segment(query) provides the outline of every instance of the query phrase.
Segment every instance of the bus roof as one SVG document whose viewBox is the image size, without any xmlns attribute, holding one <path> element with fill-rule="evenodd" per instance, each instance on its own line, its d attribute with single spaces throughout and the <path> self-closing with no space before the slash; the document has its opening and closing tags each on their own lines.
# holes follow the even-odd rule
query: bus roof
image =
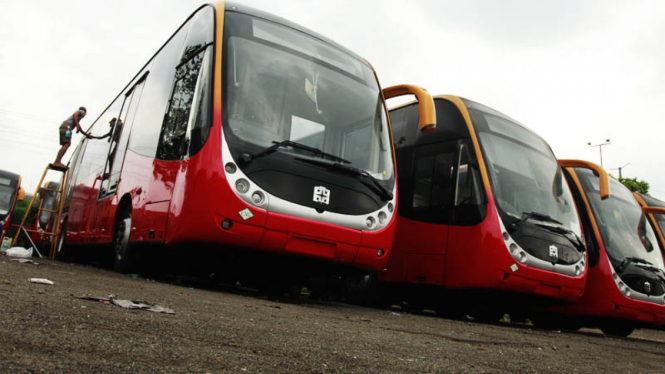
<svg viewBox="0 0 665 374">
<path fill-rule="evenodd" d="M 368 61 L 348 49 L 329 39 L 317 33 L 281 17 L 234 2 L 223 1 L 219 1 L 201 5 L 194 10 L 159 48 L 113 99 L 108 106 L 104 108 L 87 129 L 88 132 L 121 94 L 142 76 L 148 66 L 159 53 L 187 22 L 193 16 L 202 8 L 207 6 L 211 6 L 216 9 L 222 6 L 227 10 L 238 12 L 253 16 L 277 23 L 309 35 L 335 47 L 350 55 L 371 68 L 371 66 Z"/>
<path fill-rule="evenodd" d="M 0 170 L 0 177 L 7 178 L 14 180 L 20 178 L 20 175 L 18 174 L 3 170 Z"/>
<path fill-rule="evenodd" d="M 366 60 L 352 51 L 324 36 L 293 22 L 286 19 L 261 10 L 250 7 L 240 3 L 225 1 L 225 10 L 237 12 L 274 22 L 293 29 L 307 34 L 336 48 L 341 50 L 359 60 L 368 66 L 370 66 Z"/>
<path fill-rule="evenodd" d="M 649 207 L 654 207 L 665 208 L 665 202 L 662 201 L 651 196 L 640 193 L 639 192 L 639 196 L 646 202 Z"/>
</svg>

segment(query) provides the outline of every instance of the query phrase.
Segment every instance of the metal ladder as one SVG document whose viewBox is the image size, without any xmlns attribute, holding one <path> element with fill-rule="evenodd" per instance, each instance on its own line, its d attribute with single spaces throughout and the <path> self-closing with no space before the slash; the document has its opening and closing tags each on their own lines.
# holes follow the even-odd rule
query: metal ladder
<svg viewBox="0 0 665 374">
<path fill-rule="evenodd" d="M 69 168 L 57 166 L 53 164 L 48 164 L 34 193 L 11 245 L 13 247 L 16 243 L 22 231 L 26 236 L 39 256 L 44 257 L 40 252 L 30 237 L 29 233 L 34 232 L 46 235 L 51 236 L 50 258 L 54 259 L 56 254 L 56 250 L 60 229 L 60 223 L 65 201 L 63 193 L 68 182 L 69 172 Z M 51 191 L 57 193 L 57 209 L 42 209 L 41 201 L 37 213 L 38 218 L 42 212 L 49 212 L 55 215 L 54 228 L 53 232 L 47 232 L 39 230 L 27 229 L 24 226 L 26 220 L 30 213 L 33 204 L 40 191 Z M 62 180 L 59 189 L 42 188 L 42 184 L 49 170 L 63 173 Z"/>
</svg>

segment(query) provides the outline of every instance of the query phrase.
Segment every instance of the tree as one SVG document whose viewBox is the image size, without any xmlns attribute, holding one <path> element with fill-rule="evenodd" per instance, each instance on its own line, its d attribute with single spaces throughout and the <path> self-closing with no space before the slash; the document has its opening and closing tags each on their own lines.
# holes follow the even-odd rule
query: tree
<svg viewBox="0 0 665 374">
<path fill-rule="evenodd" d="M 639 180 L 635 177 L 633 178 L 619 178 L 618 180 L 632 192 L 637 192 L 645 195 L 649 195 L 650 184 L 643 180 Z"/>
</svg>

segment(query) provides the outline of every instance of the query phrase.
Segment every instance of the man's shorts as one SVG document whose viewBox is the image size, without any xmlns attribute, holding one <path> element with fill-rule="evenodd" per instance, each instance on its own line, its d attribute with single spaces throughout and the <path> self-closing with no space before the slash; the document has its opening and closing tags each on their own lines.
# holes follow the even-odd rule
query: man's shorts
<svg viewBox="0 0 665 374">
<path fill-rule="evenodd" d="M 60 145 L 62 146 L 66 144 L 71 144 L 71 133 L 69 139 L 67 136 L 66 138 L 66 133 L 69 129 L 69 124 L 65 123 L 64 123 L 60 126 L 59 130 L 60 136 Z"/>
</svg>

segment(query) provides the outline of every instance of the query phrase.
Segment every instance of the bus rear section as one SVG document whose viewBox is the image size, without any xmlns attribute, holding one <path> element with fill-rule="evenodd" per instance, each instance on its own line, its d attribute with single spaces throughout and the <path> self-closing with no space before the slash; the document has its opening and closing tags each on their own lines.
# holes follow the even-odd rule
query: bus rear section
<svg viewBox="0 0 665 374">
<path fill-rule="evenodd" d="M 571 303 L 577 301 L 583 293 L 586 275 L 586 250 L 577 210 L 558 163 L 546 142 L 532 131 L 501 113 L 474 102 L 454 96 L 436 96 L 435 101 L 437 120 L 436 132 L 423 134 L 416 131 L 417 104 L 405 105 L 390 111 L 396 147 L 400 192 L 397 230 L 387 272 L 379 275 L 379 290 L 381 298 L 399 296 L 383 303 L 403 302 L 418 309 L 429 308 L 451 316 L 473 315 L 483 320 L 497 320 L 507 312 L 514 316 L 523 315 L 524 305 Z"/>
<path fill-rule="evenodd" d="M 23 200 L 24 195 L 24 191 L 21 185 L 21 176 L 17 174 L 8 171 L 0 170 L 0 241 L 7 235 L 10 233 L 12 214 L 17 202 Z"/>
<path fill-rule="evenodd" d="M 629 190 L 616 180 L 611 180 L 612 197 L 603 201 L 596 196 L 599 186 L 598 177 L 587 170 L 576 168 L 565 168 L 566 177 L 573 190 L 578 208 L 582 214 L 585 231 L 591 233 L 588 237 L 589 259 L 589 269 L 585 293 L 579 301 L 573 305 L 549 309 L 548 322 L 558 322 L 566 328 L 598 327 L 608 335 L 628 336 L 638 326 L 665 326 L 665 268 L 661 244 L 645 213 L 650 211 L 648 207 L 641 207 Z M 665 212 L 661 207 L 651 210 Z"/>
<path fill-rule="evenodd" d="M 201 6 L 167 42 L 96 121 L 90 131 L 101 139 L 85 140 L 72 160 L 72 183 L 68 198 L 67 243 L 113 245 L 116 269 L 125 270 L 139 244 L 157 244 L 178 250 L 178 256 L 190 256 L 206 248 L 223 255 L 227 273 L 265 272 L 265 278 L 319 269 L 316 265 L 375 271 L 385 268 L 395 230 L 397 195 L 391 133 L 384 97 L 394 95 L 382 91 L 373 69 L 365 60 L 333 42 L 282 19 L 238 5 Z M 424 91 L 411 86 L 406 90 L 431 99 Z"/>
<path fill-rule="evenodd" d="M 51 236 L 44 233 L 53 232 L 55 225 L 55 219 L 57 215 L 53 211 L 58 210 L 58 191 L 60 188 L 60 182 L 50 181 L 44 183 L 39 192 L 37 205 L 33 207 L 27 221 L 26 226 L 35 231 L 30 231 L 30 237 L 34 244 L 45 250 L 50 247 Z"/>
</svg>

